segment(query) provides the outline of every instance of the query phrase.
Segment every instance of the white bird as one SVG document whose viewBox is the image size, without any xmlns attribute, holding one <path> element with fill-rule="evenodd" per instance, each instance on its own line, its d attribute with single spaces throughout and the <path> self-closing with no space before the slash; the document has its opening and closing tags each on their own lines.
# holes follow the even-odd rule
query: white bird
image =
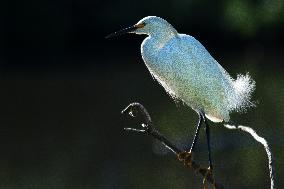
<svg viewBox="0 0 284 189">
<path fill-rule="evenodd" d="M 190 35 L 183 34 L 179 34 L 174 27 L 165 20 L 159 17 L 153 16 L 149 16 L 142 19 L 135 25 L 111 34 L 107 38 L 112 37 L 126 33 L 145 34 L 149 36 L 142 42 L 141 49 L 142 57 L 148 69 L 153 77 L 162 85 L 169 95 L 175 99 L 179 99 L 189 106 L 199 114 L 199 120 L 195 136 L 189 154 L 193 149 L 197 139 L 201 122 L 204 121 L 206 125 L 206 130 L 209 153 L 209 158 L 210 168 L 212 169 L 211 159 L 210 154 L 209 129 L 206 118 L 214 122 L 228 122 L 230 118 L 229 114 L 233 111 L 240 111 L 254 105 L 250 100 L 253 91 L 255 87 L 255 83 L 248 74 L 244 75 L 238 75 L 237 79 L 233 79 L 227 72 L 210 54 L 200 42 Z"/>
</svg>

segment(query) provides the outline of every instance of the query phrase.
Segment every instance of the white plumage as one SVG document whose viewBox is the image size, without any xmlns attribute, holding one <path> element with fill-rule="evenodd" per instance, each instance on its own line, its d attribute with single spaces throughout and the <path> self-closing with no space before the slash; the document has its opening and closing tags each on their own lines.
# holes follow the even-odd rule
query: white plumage
<svg viewBox="0 0 284 189">
<path fill-rule="evenodd" d="M 251 94 L 255 87 L 255 83 L 250 77 L 248 73 L 245 75 L 238 75 L 237 79 L 233 80 L 223 67 L 215 60 L 198 40 L 191 36 L 183 34 L 178 34 L 176 30 L 165 20 L 158 17 L 150 16 L 142 19 L 136 25 L 144 24 L 145 26 L 134 31 L 134 33 L 141 34 L 145 34 L 149 35 L 143 42 L 141 46 L 141 54 L 146 65 L 152 75 L 165 89 L 172 97 L 181 100 L 197 112 L 204 112 L 207 118 L 214 122 L 229 121 L 229 113 L 232 111 L 239 111 L 254 104 L 250 102 Z"/>
<path fill-rule="evenodd" d="M 255 87 L 255 83 L 250 77 L 248 73 L 245 75 L 238 75 L 236 80 L 232 79 L 226 71 L 209 53 L 200 42 L 193 37 L 185 34 L 180 34 L 165 20 L 161 18 L 153 16 L 149 16 L 144 18 L 133 26 L 111 34 L 107 37 L 111 37 L 125 33 L 145 34 L 149 36 L 143 42 L 141 46 L 141 51 L 142 57 L 147 67 L 151 74 L 165 89 L 169 93 L 171 97 L 181 100 L 197 112 L 205 115 L 209 119 L 214 122 L 229 121 L 230 117 L 229 115 L 231 111 L 239 111 L 254 105 L 250 102 L 251 94 Z"/>
</svg>

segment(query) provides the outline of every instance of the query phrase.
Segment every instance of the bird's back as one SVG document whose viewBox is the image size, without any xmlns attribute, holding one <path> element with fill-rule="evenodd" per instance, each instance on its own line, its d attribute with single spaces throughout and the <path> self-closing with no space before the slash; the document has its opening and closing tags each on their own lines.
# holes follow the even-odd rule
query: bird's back
<svg viewBox="0 0 284 189">
<path fill-rule="evenodd" d="M 234 101 L 236 97 L 236 91 L 234 87 L 234 82 L 229 75 L 208 52 L 203 46 L 203 45 L 194 38 L 190 36 L 182 34 L 178 34 L 177 36 L 168 41 L 164 44 L 161 44 L 153 38 L 149 37 L 145 39 L 141 46 L 142 56 L 150 72 L 166 90 L 171 96 L 181 100 L 198 112 L 203 111 L 209 119 L 213 121 L 218 122 L 223 120 L 228 121 L 229 119 L 229 113 L 236 105 Z"/>
</svg>

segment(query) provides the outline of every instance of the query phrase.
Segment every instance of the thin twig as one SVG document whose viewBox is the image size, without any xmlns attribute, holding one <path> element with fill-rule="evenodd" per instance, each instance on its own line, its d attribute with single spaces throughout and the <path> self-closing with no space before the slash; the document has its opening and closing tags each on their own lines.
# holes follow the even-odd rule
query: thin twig
<svg viewBox="0 0 284 189">
<path fill-rule="evenodd" d="M 274 173 L 273 158 L 272 153 L 267 141 L 262 137 L 259 136 L 252 128 L 245 126 L 239 125 L 239 126 L 224 124 L 225 127 L 229 129 L 233 129 L 240 130 L 244 131 L 250 134 L 255 140 L 263 145 L 265 149 L 268 159 L 268 164 L 270 176 L 271 189 L 275 189 L 274 184 Z"/>
<path fill-rule="evenodd" d="M 179 160 L 183 162 L 185 166 L 192 168 L 193 168 L 194 172 L 200 174 L 208 181 L 213 185 L 215 189 L 223 189 L 224 187 L 219 183 L 215 182 L 215 180 L 213 176 L 213 174 L 208 174 L 208 168 L 203 167 L 194 161 L 191 161 L 190 164 L 186 163 L 186 157 L 182 160 L 179 155 L 183 152 L 185 151 L 179 148 L 170 141 L 157 130 L 154 127 L 150 116 L 148 112 L 144 106 L 139 103 L 135 102 L 136 103 L 132 103 L 125 108 L 122 112 L 122 114 L 128 114 L 132 117 L 136 117 L 136 118 L 140 117 L 142 119 L 141 123 L 142 129 L 130 128 L 124 128 L 125 131 L 140 133 L 144 134 L 149 135 L 161 142 L 163 144 L 169 149 L 177 156 Z"/>
</svg>

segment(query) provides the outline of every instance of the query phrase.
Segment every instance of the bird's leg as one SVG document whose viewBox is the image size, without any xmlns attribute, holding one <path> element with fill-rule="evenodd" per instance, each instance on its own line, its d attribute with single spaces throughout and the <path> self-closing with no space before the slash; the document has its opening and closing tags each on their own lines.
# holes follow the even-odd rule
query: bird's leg
<svg viewBox="0 0 284 189">
<path fill-rule="evenodd" d="M 193 156 L 192 158 L 192 153 L 194 150 L 196 143 L 196 142 L 198 139 L 200 129 L 203 119 L 202 115 L 199 112 L 199 120 L 197 124 L 196 129 L 195 135 L 190 149 L 189 151 L 184 151 L 178 154 L 178 159 L 183 162 L 184 162 L 185 165 L 191 166 L 192 164 Z"/>
<path fill-rule="evenodd" d="M 213 182 L 214 188 L 216 187 L 215 184 L 215 182 L 213 174 L 213 169 L 211 156 L 211 152 L 210 135 L 210 128 L 206 118 L 205 117 L 204 115 L 203 117 L 203 121 L 204 119 L 206 133 L 207 143 L 208 151 L 209 165 L 208 169 L 205 175 L 203 180 L 203 184 L 204 188 L 207 188 L 207 182 L 208 178 L 213 178 Z"/>
<path fill-rule="evenodd" d="M 205 117 L 204 116 L 204 120 L 206 132 L 207 143 L 208 151 L 209 165 L 209 169 L 213 170 L 211 155 L 211 150 L 210 135 L 210 128 L 208 123 Z"/>
<path fill-rule="evenodd" d="M 196 127 L 196 130 L 192 144 L 189 152 L 193 152 L 196 144 L 196 142 L 198 139 L 200 129 L 203 119 L 202 115 L 199 113 L 199 119 L 198 123 Z"/>
</svg>

